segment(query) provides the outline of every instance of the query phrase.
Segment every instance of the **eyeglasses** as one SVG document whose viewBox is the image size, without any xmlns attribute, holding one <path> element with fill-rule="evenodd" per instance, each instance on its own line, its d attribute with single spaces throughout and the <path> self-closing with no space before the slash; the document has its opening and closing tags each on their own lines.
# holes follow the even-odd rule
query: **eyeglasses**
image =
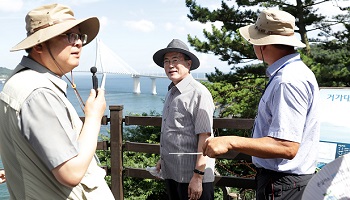
<svg viewBox="0 0 350 200">
<path fill-rule="evenodd" d="M 176 58 L 175 58 L 171 60 L 167 59 L 164 60 L 163 63 L 164 66 L 168 66 L 172 64 L 174 66 L 178 65 L 180 61 L 181 63 L 182 59 Z"/>
<path fill-rule="evenodd" d="M 87 40 L 87 35 L 85 34 L 69 33 L 64 33 L 60 35 L 64 35 L 67 36 L 69 44 L 74 44 L 80 39 L 82 42 L 82 44 L 86 44 Z"/>
</svg>

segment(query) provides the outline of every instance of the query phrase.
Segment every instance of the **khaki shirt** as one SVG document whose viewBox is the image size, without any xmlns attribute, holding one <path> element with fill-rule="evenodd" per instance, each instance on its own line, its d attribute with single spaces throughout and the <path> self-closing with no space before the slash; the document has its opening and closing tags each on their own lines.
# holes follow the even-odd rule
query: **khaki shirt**
<svg viewBox="0 0 350 200">
<path fill-rule="evenodd" d="M 11 199 L 114 199 L 114 198 L 104 179 L 105 171 L 99 167 L 94 159 L 92 161 L 85 175 L 80 184 L 73 188 L 67 187 L 59 183 L 53 175 L 51 171 L 54 167 L 71 158 L 79 152 L 79 148 L 77 144 L 77 140 L 82 127 L 82 123 L 74 108 L 66 97 L 65 92 L 67 86 L 63 80 L 52 74 L 44 67 L 27 57 L 23 57 L 22 61 L 15 70 L 14 74 L 5 84 L 3 90 L 0 94 L 0 145 L 2 158 L 6 172 L 7 180 L 7 185 Z M 28 104 L 35 99 L 34 94 L 39 95 L 43 93 L 50 96 L 55 96 L 61 107 L 64 106 L 65 114 L 54 112 L 54 109 L 47 110 L 47 113 L 31 111 L 32 113 L 23 114 L 22 109 L 24 105 L 28 106 L 27 112 L 30 110 Z M 56 154 L 60 156 L 60 152 L 67 152 L 65 148 L 71 145 L 72 148 L 65 158 L 60 158 L 52 162 L 52 159 L 44 156 L 49 155 L 54 158 L 55 156 L 55 150 L 48 150 L 51 146 L 56 148 L 57 144 L 62 142 L 62 149 L 57 150 Z M 59 128 L 55 125 L 58 117 L 63 122 L 69 120 L 69 124 Z M 32 119 L 28 119 L 28 116 L 41 118 L 46 115 L 46 120 L 39 123 Z M 46 108 L 50 102 L 41 105 Z M 62 134 L 54 134 L 57 131 Z M 69 140 L 69 144 L 63 144 Z M 30 69 L 23 70 L 25 67 Z M 26 119 L 22 118 L 26 115 Z"/>
</svg>

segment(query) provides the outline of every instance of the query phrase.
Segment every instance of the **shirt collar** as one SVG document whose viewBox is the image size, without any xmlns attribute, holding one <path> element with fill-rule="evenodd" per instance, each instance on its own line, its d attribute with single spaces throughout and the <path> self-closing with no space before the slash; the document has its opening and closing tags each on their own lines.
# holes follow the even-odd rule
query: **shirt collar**
<svg viewBox="0 0 350 200">
<path fill-rule="evenodd" d="M 175 86 L 179 91 L 181 93 L 185 90 L 188 84 L 194 79 L 191 74 L 188 74 L 185 78 L 181 80 L 178 84 L 174 85 L 173 81 L 169 86 L 168 89 L 169 90 L 173 87 Z"/>
<path fill-rule="evenodd" d="M 283 65 L 285 63 L 291 60 L 297 59 L 299 58 L 300 60 L 300 54 L 298 53 L 294 53 L 285 56 L 276 61 L 271 65 L 267 68 L 266 73 L 266 74 L 269 78 L 273 76 Z"/>
<path fill-rule="evenodd" d="M 14 71 L 14 73 L 18 73 L 17 72 L 26 68 L 28 68 L 37 72 L 43 74 L 54 84 L 65 94 L 67 93 L 67 86 L 68 84 L 58 76 L 51 71 L 50 70 L 29 57 L 23 56 L 23 57 L 20 63 L 16 68 Z"/>
</svg>

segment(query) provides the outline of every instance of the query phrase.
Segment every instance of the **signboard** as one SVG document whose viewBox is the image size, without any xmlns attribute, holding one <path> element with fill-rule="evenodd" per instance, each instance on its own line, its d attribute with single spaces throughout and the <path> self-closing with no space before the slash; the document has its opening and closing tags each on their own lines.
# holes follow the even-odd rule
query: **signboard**
<svg viewBox="0 0 350 200">
<path fill-rule="evenodd" d="M 346 200 L 350 199 L 350 180 L 349 182 L 350 176 L 350 154 L 346 155 L 338 158 L 329 163 L 325 166 L 319 172 L 314 175 L 308 183 L 303 194 L 302 200 L 318 199 L 316 200 Z"/>
<path fill-rule="evenodd" d="M 320 95 L 321 99 L 320 104 L 321 127 L 320 132 L 320 142 L 318 158 L 318 167 L 321 168 L 326 164 L 341 156 L 346 154 L 350 152 L 350 89 L 341 89 L 320 89 Z"/>
</svg>

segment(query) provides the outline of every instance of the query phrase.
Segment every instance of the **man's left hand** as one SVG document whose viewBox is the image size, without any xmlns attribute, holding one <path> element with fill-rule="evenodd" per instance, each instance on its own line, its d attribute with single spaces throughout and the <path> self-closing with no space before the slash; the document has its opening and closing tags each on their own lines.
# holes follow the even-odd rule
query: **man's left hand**
<svg viewBox="0 0 350 200">
<path fill-rule="evenodd" d="M 203 189 L 202 188 L 202 179 L 201 175 L 197 174 L 194 174 L 189 184 L 188 189 L 188 196 L 189 200 L 196 200 L 200 198 L 202 194 Z"/>
</svg>

